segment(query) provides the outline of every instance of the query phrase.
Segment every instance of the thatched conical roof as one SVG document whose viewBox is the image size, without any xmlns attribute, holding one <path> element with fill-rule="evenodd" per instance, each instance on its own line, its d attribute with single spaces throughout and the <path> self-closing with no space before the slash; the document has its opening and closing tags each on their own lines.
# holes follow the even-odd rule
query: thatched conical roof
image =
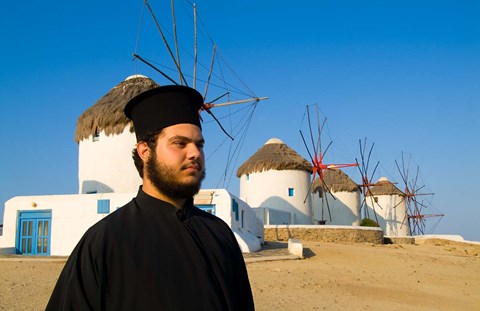
<svg viewBox="0 0 480 311">
<path fill-rule="evenodd" d="M 237 177 L 247 174 L 260 172 L 270 170 L 304 170 L 312 173 L 312 165 L 305 159 L 284 143 L 281 140 L 272 138 L 244 163 L 237 169 Z"/>
<path fill-rule="evenodd" d="M 326 186 L 330 192 L 355 192 L 359 190 L 359 186 L 347 175 L 341 170 L 336 168 L 329 168 L 322 171 L 323 178 L 323 182 L 318 176 L 312 184 L 312 193 L 324 191 Z"/>
<path fill-rule="evenodd" d="M 118 134 L 122 133 L 124 129 L 130 122 L 125 116 L 123 110 L 127 102 L 132 98 L 138 94 L 148 90 L 159 86 L 152 80 L 147 77 L 139 75 L 129 77 L 110 90 L 108 93 L 101 98 L 92 106 L 85 111 L 78 119 L 74 138 L 77 143 L 100 131 L 104 131 L 106 135 Z M 133 126 L 130 126 L 130 132 L 134 131 Z"/>
<path fill-rule="evenodd" d="M 395 195 L 404 196 L 405 194 L 386 178 L 385 177 L 381 177 L 377 182 L 377 183 L 369 188 L 369 191 L 367 191 L 367 195 L 373 196 L 374 195 Z"/>
</svg>

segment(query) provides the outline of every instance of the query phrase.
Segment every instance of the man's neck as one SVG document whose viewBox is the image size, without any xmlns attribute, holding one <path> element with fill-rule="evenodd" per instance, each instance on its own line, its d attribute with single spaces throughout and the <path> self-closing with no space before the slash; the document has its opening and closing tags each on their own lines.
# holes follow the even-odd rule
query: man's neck
<svg viewBox="0 0 480 311">
<path fill-rule="evenodd" d="M 147 180 L 144 180 L 142 188 L 143 191 L 147 194 L 158 199 L 171 204 L 175 206 L 177 209 L 181 209 L 184 206 L 186 199 L 182 199 L 172 198 L 166 195 L 160 191 L 151 183 Z"/>
</svg>

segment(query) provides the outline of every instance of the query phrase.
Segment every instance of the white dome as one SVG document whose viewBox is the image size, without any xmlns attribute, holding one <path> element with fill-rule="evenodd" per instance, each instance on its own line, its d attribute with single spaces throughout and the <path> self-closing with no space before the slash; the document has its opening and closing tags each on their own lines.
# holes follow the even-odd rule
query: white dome
<svg viewBox="0 0 480 311">
<path fill-rule="evenodd" d="M 136 74 L 137 75 L 132 75 L 126 78 L 125 81 L 132 79 L 139 78 L 147 78 L 148 80 L 148 77 L 144 75 Z"/>
<path fill-rule="evenodd" d="M 281 140 L 277 138 L 272 138 L 268 140 L 265 144 L 265 145 L 270 144 L 283 144 L 285 143 Z"/>
</svg>

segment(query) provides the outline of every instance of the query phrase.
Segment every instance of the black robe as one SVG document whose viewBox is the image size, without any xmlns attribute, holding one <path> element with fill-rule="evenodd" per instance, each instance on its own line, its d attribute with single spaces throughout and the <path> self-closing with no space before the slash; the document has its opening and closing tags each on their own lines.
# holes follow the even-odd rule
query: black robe
<svg viewBox="0 0 480 311">
<path fill-rule="evenodd" d="M 46 309 L 51 310 L 254 310 L 252 295 L 244 260 L 236 240 L 230 228 L 220 219 L 193 206 L 193 200 L 188 200 L 183 209 L 178 210 L 172 205 L 147 195 L 140 188 L 137 197 L 90 228 L 81 239 L 69 258 L 58 280 Z"/>
</svg>

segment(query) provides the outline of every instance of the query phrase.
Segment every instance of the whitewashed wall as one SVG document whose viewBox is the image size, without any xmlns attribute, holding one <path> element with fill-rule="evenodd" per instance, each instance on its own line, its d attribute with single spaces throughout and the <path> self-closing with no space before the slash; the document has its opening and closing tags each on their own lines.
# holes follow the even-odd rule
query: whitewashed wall
<svg viewBox="0 0 480 311">
<path fill-rule="evenodd" d="M 294 216 L 293 211 L 288 212 L 277 210 L 272 208 L 260 207 L 255 207 L 257 208 L 252 208 L 255 212 L 258 219 L 261 220 L 264 225 L 279 224 L 289 224 L 293 223 Z"/>
<path fill-rule="evenodd" d="M 17 219 L 18 211 L 51 210 L 52 220 L 51 218 L 50 251 L 50 255 L 69 255 L 79 240 L 88 228 L 109 214 L 97 214 L 97 201 L 100 199 L 110 199 L 110 212 L 114 211 L 118 208 L 129 202 L 137 193 L 127 193 L 125 194 L 100 194 L 78 195 L 61 195 L 39 196 L 14 197 L 5 203 L 4 224 L 4 233 L 0 243 L 0 247 L 5 248 L 15 248 Z"/>
<path fill-rule="evenodd" d="M 323 219 L 326 220 L 326 224 L 331 225 L 337 225 L 358 226 L 360 223 L 360 191 L 351 192 L 341 191 L 339 192 L 325 193 L 326 198 L 322 199 L 317 193 L 312 194 L 313 210 L 313 216 L 315 224 L 322 219 L 322 205 L 323 207 Z M 330 209 L 332 219 L 330 220 L 328 212 L 326 199 L 328 202 L 328 206 Z M 335 199 L 331 196 L 335 196 Z"/>
<path fill-rule="evenodd" d="M 410 236 L 406 208 L 405 197 L 398 195 L 374 195 L 377 199 L 377 204 L 374 205 L 380 227 L 383 229 L 385 236 Z M 371 213 L 370 218 L 375 220 L 373 213 L 373 204 L 370 198 L 367 198 L 367 203 Z"/>
<path fill-rule="evenodd" d="M 227 223 L 234 233 L 238 242 L 242 252 L 251 252 L 259 250 L 262 247 L 260 243 L 263 239 L 263 227 L 258 228 L 256 215 L 249 205 L 237 197 L 231 194 L 225 189 L 203 189 L 199 192 L 209 192 L 213 193 L 212 200 L 212 204 L 215 204 L 216 208 L 216 216 L 220 218 Z M 233 211 L 232 200 L 236 201 L 238 205 L 238 212 L 239 216 L 237 221 L 236 219 L 235 212 Z M 242 216 L 243 218 L 243 227 L 242 224 Z"/>
<path fill-rule="evenodd" d="M 129 125 L 127 125 L 122 134 L 106 136 L 102 130 L 97 141 L 93 141 L 92 136 L 79 142 L 79 168 L 78 172 L 79 184 L 79 193 L 82 194 L 95 192 L 100 193 L 109 193 L 114 192 L 118 193 L 137 192 L 139 186 L 142 182 L 132 160 L 131 153 L 136 143 L 135 134 L 129 132 Z"/>
<path fill-rule="evenodd" d="M 292 224 L 312 224 L 312 217 L 311 198 L 309 194 L 310 177 L 310 173 L 306 171 L 294 170 L 270 170 L 262 172 L 245 175 L 240 176 L 240 198 L 246 202 L 250 207 L 265 207 L 290 213 L 293 212 L 294 218 Z M 294 196 L 290 197 L 288 194 L 288 188 L 294 188 Z"/>
</svg>

